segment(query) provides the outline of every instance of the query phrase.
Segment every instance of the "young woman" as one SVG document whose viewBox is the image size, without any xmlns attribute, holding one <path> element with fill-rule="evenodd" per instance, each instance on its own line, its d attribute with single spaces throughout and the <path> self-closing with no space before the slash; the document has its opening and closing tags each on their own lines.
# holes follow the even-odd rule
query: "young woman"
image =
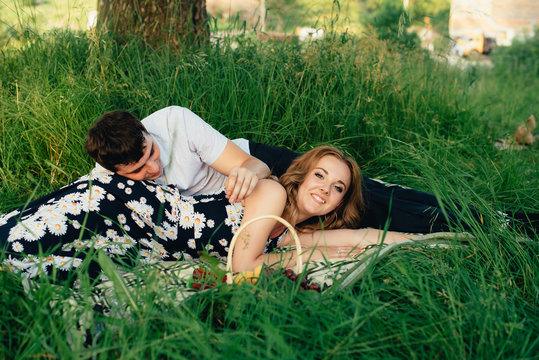
<svg viewBox="0 0 539 360">
<path fill-rule="evenodd" d="M 355 229 L 360 222 L 360 213 L 363 202 L 361 187 L 361 176 L 357 165 L 354 160 L 343 155 L 339 150 L 332 147 L 324 146 L 313 149 L 296 159 L 281 178 L 279 183 L 269 180 L 261 180 L 255 190 L 244 202 L 245 207 L 243 219 L 244 223 L 258 216 L 269 214 L 281 216 L 296 228 L 303 248 L 302 255 L 305 261 L 326 258 L 341 258 L 355 255 L 367 246 L 381 242 L 390 243 L 411 238 L 415 235 L 393 232 L 384 232 L 371 228 Z M 239 242 L 234 249 L 233 268 L 240 271 L 251 269 L 262 263 L 270 265 L 283 260 L 283 254 L 268 254 L 263 251 L 267 238 L 274 248 L 289 245 L 291 239 L 284 225 L 272 219 L 255 222 L 240 235 Z M 286 267 L 294 265 L 297 254 L 291 253 L 284 258 Z"/>
<path fill-rule="evenodd" d="M 358 203 L 362 203 L 361 180 L 356 163 L 332 147 L 319 147 L 296 160 L 290 169 L 281 179 L 281 183 L 269 179 L 261 180 L 255 190 L 241 203 L 230 204 L 224 191 L 205 195 L 185 196 L 180 194 L 177 187 L 159 185 L 152 181 L 135 181 L 102 168 L 96 168 L 88 175 L 47 196 L 5 215 L 0 216 L 0 245 L 7 252 L 2 266 L 29 277 L 52 273 L 61 278 L 69 277 L 79 268 L 94 278 L 100 278 L 103 273 L 91 254 L 99 250 L 104 252 L 117 262 L 129 265 L 196 258 L 203 252 L 224 260 L 227 256 L 229 242 L 242 223 L 260 215 L 272 214 L 282 216 L 299 229 L 301 241 L 306 248 L 303 254 L 305 260 L 326 257 L 334 258 L 353 255 L 367 245 L 381 242 L 381 232 L 372 229 L 338 230 L 331 229 L 354 227 L 359 221 Z M 233 255 L 233 266 L 235 271 L 250 270 L 263 263 L 271 265 L 282 260 L 282 254 L 271 253 L 273 249 L 287 245 L 289 240 L 283 226 L 272 220 L 262 220 L 253 224 L 242 235 Z M 386 233 L 385 242 L 392 242 L 409 238 L 410 234 Z M 292 253 L 284 265 L 293 266 Z"/>
</svg>

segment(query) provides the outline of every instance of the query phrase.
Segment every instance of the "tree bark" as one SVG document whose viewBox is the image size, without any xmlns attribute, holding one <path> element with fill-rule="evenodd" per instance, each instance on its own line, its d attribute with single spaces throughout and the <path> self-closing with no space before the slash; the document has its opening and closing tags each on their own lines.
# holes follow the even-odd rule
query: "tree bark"
<svg viewBox="0 0 539 360">
<path fill-rule="evenodd" d="M 98 0 L 98 14 L 97 27 L 124 37 L 134 35 L 140 37 L 153 46 L 158 47 L 162 45 L 169 46 L 181 50 L 187 47 L 198 47 L 205 43 L 209 40 L 209 27 L 206 9 L 206 0 Z"/>
</svg>

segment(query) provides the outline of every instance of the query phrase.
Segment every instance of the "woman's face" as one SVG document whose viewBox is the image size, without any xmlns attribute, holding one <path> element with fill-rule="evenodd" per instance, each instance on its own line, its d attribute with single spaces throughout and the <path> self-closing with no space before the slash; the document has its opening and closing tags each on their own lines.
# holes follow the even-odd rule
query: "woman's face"
<svg viewBox="0 0 539 360">
<path fill-rule="evenodd" d="M 330 155 L 326 155 L 318 160 L 311 170 L 307 174 L 303 182 L 298 188 L 297 199 L 296 198 L 300 217 L 309 218 L 313 216 L 319 216 L 324 215 L 334 210 L 342 201 L 351 184 L 351 173 L 346 163 L 334 156 Z"/>
</svg>

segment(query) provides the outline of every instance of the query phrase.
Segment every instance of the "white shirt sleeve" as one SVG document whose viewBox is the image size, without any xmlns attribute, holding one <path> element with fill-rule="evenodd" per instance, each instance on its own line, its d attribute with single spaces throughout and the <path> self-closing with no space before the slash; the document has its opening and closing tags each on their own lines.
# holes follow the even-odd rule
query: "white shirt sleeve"
<svg viewBox="0 0 539 360">
<path fill-rule="evenodd" d="M 250 155 L 249 142 L 247 139 L 243 138 L 236 138 L 238 139 L 233 139 L 232 142 L 233 142 L 237 145 L 246 153 Z"/>
<path fill-rule="evenodd" d="M 183 108 L 183 120 L 185 136 L 189 143 L 189 146 L 192 152 L 197 154 L 200 159 L 205 163 L 209 165 L 213 164 L 223 152 L 226 146 L 228 139 L 204 121 L 197 115 L 188 109 Z M 177 132 L 174 137 L 181 139 L 183 136 Z"/>
</svg>

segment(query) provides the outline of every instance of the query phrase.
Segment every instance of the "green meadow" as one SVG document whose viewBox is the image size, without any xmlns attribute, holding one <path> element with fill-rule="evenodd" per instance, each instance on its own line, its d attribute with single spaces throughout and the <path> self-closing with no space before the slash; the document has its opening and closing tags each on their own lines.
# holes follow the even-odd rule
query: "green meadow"
<svg viewBox="0 0 539 360">
<path fill-rule="evenodd" d="M 539 143 L 521 150 L 498 150 L 493 144 L 497 138 L 506 137 L 532 114 L 538 115 L 539 38 L 494 51 L 491 67 L 468 62 L 465 67 L 452 65 L 442 57 L 379 40 L 373 33 L 360 36 L 327 32 L 324 39 L 305 43 L 272 41 L 261 42 L 249 34 L 223 39 L 197 52 L 181 53 L 149 47 L 134 38 L 121 43 L 106 34 L 68 30 L 51 30 L 43 34 L 23 33 L 20 48 L 6 47 L 0 51 L 0 213 L 4 213 L 52 191 L 88 172 L 94 165 L 82 148 L 87 129 L 106 110 L 125 109 L 142 118 L 167 105 L 185 105 L 230 138 L 242 137 L 303 152 L 319 144 L 335 145 L 354 157 L 365 175 L 436 194 L 452 210 L 456 204 L 474 206 L 485 215 L 485 226 L 475 226 L 469 246 L 440 249 L 404 248 L 371 266 L 360 281 L 340 291 L 324 293 L 300 292 L 282 276 L 256 285 L 219 286 L 215 291 L 202 292 L 185 301 L 175 301 L 170 291 L 151 286 L 133 290 L 139 309 L 113 317 L 91 311 L 85 295 L 91 289 L 83 284 L 78 306 L 70 309 L 61 301 L 70 298 L 70 289 L 39 280 L 39 288 L 27 293 L 18 276 L 0 270 L 0 358 L 115 358 L 126 359 L 161 358 L 262 359 L 437 358 L 459 359 L 536 358 L 539 351 L 539 248 L 536 236 L 526 243 L 520 230 L 499 225 L 497 210 L 539 212 Z M 85 326 L 92 334 L 90 343 L 85 343 L 76 324 L 86 313 Z"/>
</svg>

